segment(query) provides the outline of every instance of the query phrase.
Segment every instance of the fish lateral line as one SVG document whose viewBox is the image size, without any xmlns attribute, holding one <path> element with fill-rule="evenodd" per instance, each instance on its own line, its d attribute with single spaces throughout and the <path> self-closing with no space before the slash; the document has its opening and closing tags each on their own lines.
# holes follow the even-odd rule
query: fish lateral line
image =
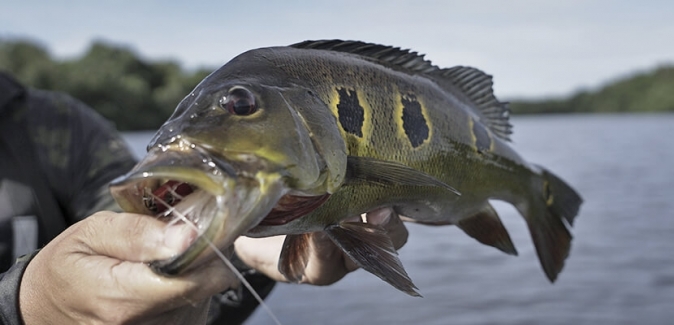
<svg viewBox="0 0 674 325">
<path fill-rule="evenodd" d="M 384 185 L 430 186 L 443 188 L 457 196 L 461 196 L 460 192 L 454 188 L 438 179 L 430 175 L 405 165 L 396 162 L 377 159 L 369 157 L 353 156 L 347 156 L 347 168 L 346 181 L 351 183 L 364 182 L 375 183 Z"/>
</svg>

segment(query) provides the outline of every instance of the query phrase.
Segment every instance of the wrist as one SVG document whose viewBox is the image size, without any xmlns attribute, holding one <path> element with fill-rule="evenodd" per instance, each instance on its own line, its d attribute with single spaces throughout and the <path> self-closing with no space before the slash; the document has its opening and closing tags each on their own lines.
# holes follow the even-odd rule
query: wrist
<svg viewBox="0 0 674 325">
<path fill-rule="evenodd" d="M 37 253 L 37 251 L 23 256 L 17 259 L 15 263 L 0 277 L 1 281 L 0 282 L 0 323 L 7 324 L 25 324 L 20 307 L 20 290 L 22 279 L 29 264 L 29 263 Z"/>
</svg>

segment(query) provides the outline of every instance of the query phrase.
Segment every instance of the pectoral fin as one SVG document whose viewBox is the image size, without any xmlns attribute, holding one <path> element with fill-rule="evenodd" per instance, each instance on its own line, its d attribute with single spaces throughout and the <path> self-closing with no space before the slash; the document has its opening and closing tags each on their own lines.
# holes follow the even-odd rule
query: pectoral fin
<svg viewBox="0 0 674 325">
<path fill-rule="evenodd" d="M 518 255 L 517 251 L 507 231 L 501 221 L 497 213 L 491 205 L 487 203 L 478 213 L 468 218 L 463 219 L 458 222 L 457 226 L 470 236 L 482 243 L 496 248 L 510 255 Z"/>
<path fill-rule="evenodd" d="M 278 265 L 279 272 L 285 276 L 288 281 L 297 283 L 301 281 L 303 275 L 309 259 L 309 249 L 310 233 L 303 233 L 305 234 L 293 235 L 287 235 L 284 242 L 281 253 Z"/>
<path fill-rule="evenodd" d="M 459 191 L 430 175 L 396 162 L 382 160 L 366 157 L 349 156 L 347 159 L 347 170 L 346 179 L 351 182 L 356 181 L 361 181 L 378 183 L 388 185 L 434 186 L 444 188 L 457 195 L 461 195 Z"/>
<path fill-rule="evenodd" d="M 325 231 L 335 244 L 343 250 L 358 266 L 382 279 L 398 289 L 412 296 L 422 296 L 415 290 L 417 289 L 407 274 L 390 239 L 385 230 L 381 227 L 365 223 L 349 222 L 343 222 L 338 225 L 329 226 Z"/>
</svg>

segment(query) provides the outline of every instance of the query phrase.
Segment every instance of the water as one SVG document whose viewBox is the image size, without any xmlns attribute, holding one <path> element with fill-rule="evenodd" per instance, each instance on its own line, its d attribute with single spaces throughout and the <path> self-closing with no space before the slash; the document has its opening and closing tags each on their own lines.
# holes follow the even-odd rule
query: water
<svg viewBox="0 0 674 325">
<path fill-rule="evenodd" d="M 520 253 L 518 257 L 507 256 L 490 247 L 483 246 L 453 227 L 430 227 L 409 225 L 410 239 L 400 252 L 401 259 L 424 298 L 413 298 L 397 291 L 374 276 L 359 269 L 329 288 L 304 285 L 279 284 L 267 299 L 268 304 L 284 324 L 667 324 L 674 322 L 674 167 L 674 115 L 574 115 L 567 116 L 514 117 L 513 146 L 529 160 L 545 166 L 573 185 L 586 200 L 575 223 L 571 254 L 556 283 L 550 284 L 540 268 L 524 221 L 511 206 L 499 202 L 495 204 Z M 150 135 L 144 133 L 127 135 L 136 151 L 141 153 Z M 259 308 L 246 324 L 273 324 L 272 320 Z"/>
</svg>

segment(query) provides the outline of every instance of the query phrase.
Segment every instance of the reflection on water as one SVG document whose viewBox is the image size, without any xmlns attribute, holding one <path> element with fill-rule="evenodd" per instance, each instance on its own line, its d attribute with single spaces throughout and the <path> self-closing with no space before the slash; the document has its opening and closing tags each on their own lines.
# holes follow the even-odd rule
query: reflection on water
<svg viewBox="0 0 674 325">
<path fill-rule="evenodd" d="M 571 255 L 555 285 L 548 283 L 539 265 L 523 220 L 511 206 L 501 203 L 495 204 L 520 253 L 519 257 L 508 256 L 478 243 L 453 227 L 429 227 L 410 225 L 410 241 L 400 252 L 401 259 L 424 298 L 413 298 L 395 290 L 379 279 L 363 271 L 355 272 L 331 287 L 315 287 L 304 285 L 279 285 L 266 301 L 285 324 L 598 324 L 667 324 L 674 320 L 674 142 L 674 115 L 576 115 L 570 116 L 514 117 L 513 146 L 528 160 L 545 166 L 574 186 L 585 199 L 575 226 Z M 263 310 L 258 310 L 247 324 L 273 324 Z M 149 139 L 148 134 L 129 135 L 138 153 Z"/>
</svg>

